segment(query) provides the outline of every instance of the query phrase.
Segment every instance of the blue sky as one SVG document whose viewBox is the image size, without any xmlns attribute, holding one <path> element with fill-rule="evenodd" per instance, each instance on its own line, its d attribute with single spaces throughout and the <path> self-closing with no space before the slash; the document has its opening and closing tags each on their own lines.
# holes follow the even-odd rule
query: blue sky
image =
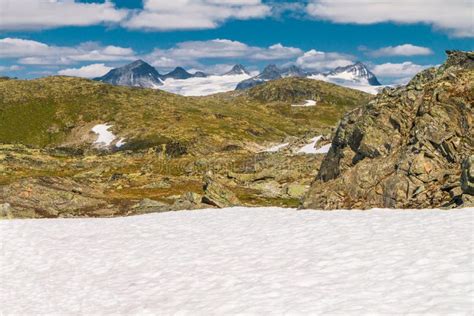
<svg viewBox="0 0 474 316">
<path fill-rule="evenodd" d="M 474 9 L 472 0 L 397 0 L 342 0 L 275 1 L 249 0 L 113 0 L 108 1 L 38 0 L 0 0 L 0 74 L 22 78 L 30 78 L 59 74 L 93 77 L 138 58 L 144 59 L 163 73 L 176 66 L 213 73 L 223 72 L 233 64 L 241 63 L 256 71 L 271 62 L 280 65 L 295 64 L 307 69 L 322 72 L 357 61 L 365 62 L 384 83 L 403 82 L 422 69 L 443 62 L 446 49 L 473 50 L 474 28 L 472 18 Z"/>
</svg>

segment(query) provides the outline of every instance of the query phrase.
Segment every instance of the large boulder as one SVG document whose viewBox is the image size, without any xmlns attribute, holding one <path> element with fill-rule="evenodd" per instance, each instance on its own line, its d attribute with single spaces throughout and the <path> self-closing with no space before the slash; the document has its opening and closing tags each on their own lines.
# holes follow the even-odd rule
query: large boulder
<svg viewBox="0 0 474 316">
<path fill-rule="evenodd" d="M 448 61 L 439 68 L 428 69 L 415 76 L 407 86 L 391 89 L 386 89 L 366 105 L 345 115 L 338 127 L 329 152 L 322 163 L 319 173 L 304 201 L 303 207 L 319 209 L 387 207 L 392 208 L 424 208 L 446 206 L 450 204 L 460 187 L 461 161 L 474 151 L 473 127 L 474 75 L 474 53 L 470 52 L 448 51 Z M 469 179 L 464 186 L 469 191 Z"/>
<path fill-rule="evenodd" d="M 207 173 L 204 177 L 204 189 L 203 187 L 205 193 L 202 199 L 202 203 L 208 204 L 220 208 L 235 206 L 240 204 L 240 202 L 236 195 L 233 193 L 223 181 L 211 173 Z"/>
<path fill-rule="evenodd" d="M 107 208 L 107 202 L 102 199 L 103 197 L 101 193 L 77 182 L 69 179 L 57 177 L 42 177 L 38 178 L 28 178 L 22 179 L 0 188 L 0 205 L 2 205 L 2 212 L 5 216 L 19 218 L 27 218 L 36 217 L 41 218 L 85 216 L 101 214 Z"/>
</svg>

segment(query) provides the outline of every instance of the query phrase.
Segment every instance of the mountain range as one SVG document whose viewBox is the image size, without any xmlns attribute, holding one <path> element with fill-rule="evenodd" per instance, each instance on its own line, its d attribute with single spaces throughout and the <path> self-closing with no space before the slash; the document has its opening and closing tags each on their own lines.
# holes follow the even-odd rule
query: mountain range
<svg viewBox="0 0 474 316">
<path fill-rule="evenodd" d="M 177 67 L 172 71 L 163 75 L 150 65 L 140 59 L 127 65 L 112 70 L 104 76 L 94 79 L 103 82 L 118 85 L 159 89 L 185 95 L 204 95 L 233 90 L 245 90 L 269 81 L 288 77 L 307 78 L 331 82 L 340 85 L 371 92 L 377 91 L 377 87 L 381 85 L 376 77 L 363 63 L 359 62 L 348 66 L 335 68 L 334 70 L 324 73 L 307 71 L 295 65 L 281 68 L 274 64 L 268 65 L 257 75 L 252 77 L 243 65 L 237 64 L 229 71 L 221 75 L 210 75 L 200 72 L 190 73 L 181 67 Z M 202 80 L 186 81 L 193 78 Z M 167 79 L 175 79 L 170 81 Z"/>
<path fill-rule="evenodd" d="M 103 76 L 93 79 L 95 80 L 116 85 L 147 88 L 157 88 L 163 85 L 163 82 L 168 79 L 174 79 L 183 80 L 191 78 L 203 78 L 208 76 L 202 72 L 198 72 L 191 74 L 181 67 L 177 67 L 172 71 L 166 74 L 162 75 L 152 66 L 142 60 L 138 60 L 121 67 L 113 69 Z"/>
</svg>

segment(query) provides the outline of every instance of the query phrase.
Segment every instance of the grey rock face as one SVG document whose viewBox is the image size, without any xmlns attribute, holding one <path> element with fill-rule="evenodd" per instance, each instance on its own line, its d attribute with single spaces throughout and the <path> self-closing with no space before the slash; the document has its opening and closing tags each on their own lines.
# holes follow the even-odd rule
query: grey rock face
<svg viewBox="0 0 474 316">
<path fill-rule="evenodd" d="M 93 79 L 95 80 L 115 85 L 138 87 L 149 88 L 154 88 L 163 84 L 161 79 L 161 75 L 151 66 L 142 60 L 138 60 L 134 62 L 122 67 L 118 68 L 112 70 L 102 77 L 97 78 Z"/>
</svg>

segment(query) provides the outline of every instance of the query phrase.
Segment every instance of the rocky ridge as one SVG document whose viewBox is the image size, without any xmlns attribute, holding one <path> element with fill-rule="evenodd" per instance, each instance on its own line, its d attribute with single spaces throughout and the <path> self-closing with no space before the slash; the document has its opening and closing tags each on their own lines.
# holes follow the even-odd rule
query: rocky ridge
<svg viewBox="0 0 474 316">
<path fill-rule="evenodd" d="M 365 209 L 374 207 L 407 208 L 451 207 L 472 205 L 472 156 L 474 152 L 473 123 L 474 117 L 473 107 L 474 99 L 474 52 L 447 51 L 448 58 L 445 64 L 438 68 L 427 69 L 414 77 L 407 86 L 394 89 L 386 89 L 366 105 L 349 112 L 341 121 L 333 139 L 331 147 L 322 164 L 317 177 L 303 203 L 304 208 L 326 209 L 357 208 Z"/>
</svg>

